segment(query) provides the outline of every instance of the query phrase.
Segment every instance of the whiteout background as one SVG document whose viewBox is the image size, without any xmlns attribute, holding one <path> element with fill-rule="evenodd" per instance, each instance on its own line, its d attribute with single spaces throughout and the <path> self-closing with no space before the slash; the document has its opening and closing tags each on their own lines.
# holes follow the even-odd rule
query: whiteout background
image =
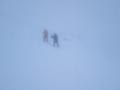
<svg viewBox="0 0 120 90">
<path fill-rule="evenodd" d="M 120 90 L 120 4 L 120 0 L 0 0 L 0 90 Z M 50 38 L 50 45 L 44 44 L 42 41 L 42 32 L 44 28 L 48 29 L 49 33 L 51 34 L 56 31 L 60 39 L 60 48 L 56 48 L 52 47 L 52 43 Z"/>
</svg>

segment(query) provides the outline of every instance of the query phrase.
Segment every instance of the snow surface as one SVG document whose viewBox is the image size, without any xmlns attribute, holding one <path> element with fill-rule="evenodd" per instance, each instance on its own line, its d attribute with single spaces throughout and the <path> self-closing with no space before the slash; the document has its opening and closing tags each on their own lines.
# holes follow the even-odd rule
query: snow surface
<svg viewBox="0 0 120 90">
<path fill-rule="evenodd" d="M 66 40 L 62 40 L 62 36 L 58 36 L 61 37 L 60 43 L 60 47 L 59 48 L 55 47 L 52 46 L 52 43 L 48 44 L 42 42 L 42 38 L 38 38 L 40 34 L 36 34 L 36 36 L 30 32 L 28 33 L 29 32 L 26 33 L 21 35 L 18 40 L 16 44 L 22 44 L 20 45 L 15 45 L 18 46 L 13 48 L 15 48 L 13 53 L 7 52 L 9 57 L 4 56 L 4 60 L 8 60 L 2 62 L 2 70 L 1 75 L 3 75 L 1 78 L 1 90 L 82 90 L 99 90 L 103 89 L 104 90 L 112 87 L 116 88 L 117 85 L 114 85 L 115 82 L 120 79 L 118 78 L 119 72 L 117 75 L 119 64 L 115 63 L 116 62 L 111 62 L 107 60 L 99 54 L 91 51 L 83 44 L 78 40 L 76 39 Z M 7 50 L 10 51 L 12 50 Z"/>
</svg>

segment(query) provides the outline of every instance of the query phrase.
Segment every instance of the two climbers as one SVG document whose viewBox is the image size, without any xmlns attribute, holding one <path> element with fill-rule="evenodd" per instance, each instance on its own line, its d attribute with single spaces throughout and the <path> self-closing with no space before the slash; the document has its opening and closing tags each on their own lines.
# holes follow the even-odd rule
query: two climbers
<svg viewBox="0 0 120 90">
<path fill-rule="evenodd" d="M 55 33 L 51 35 L 51 37 L 53 40 L 53 46 L 56 47 L 56 46 L 59 47 L 58 37 L 59 36 Z M 45 29 L 43 32 L 43 42 L 48 43 L 49 34 L 47 30 Z"/>
</svg>

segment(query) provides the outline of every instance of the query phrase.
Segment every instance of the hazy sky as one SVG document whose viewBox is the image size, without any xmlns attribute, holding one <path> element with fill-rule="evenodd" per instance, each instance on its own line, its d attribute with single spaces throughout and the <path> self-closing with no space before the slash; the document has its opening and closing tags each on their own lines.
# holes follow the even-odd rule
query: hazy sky
<svg viewBox="0 0 120 90">
<path fill-rule="evenodd" d="M 48 29 L 50 33 L 56 32 L 63 37 L 67 38 L 68 39 L 76 40 L 77 39 L 79 43 L 81 43 L 83 47 L 94 55 L 99 55 L 95 57 L 98 58 L 100 57 L 107 61 L 110 65 L 107 66 L 110 67 L 110 73 L 106 73 L 106 78 L 108 74 L 112 74 L 109 78 L 113 76 L 117 78 L 113 79 L 114 83 L 113 88 L 110 89 L 113 90 L 119 90 L 120 88 L 119 83 L 120 85 L 120 76 L 119 78 L 120 73 L 119 69 L 120 69 L 120 18 L 120 1 L 118 0 L 0 0 L 0 43 L 1 41 L 0 48 L 0 69 L 1 74 L 0 77 L 0 90 L 14 90 L 12 87 L 12 83 L 20 83 L 16 81 L 18 80 L 17 79 L 13 81 L 11 80 L 16 76 L 15 78 L 17 78 L 21 76 L 20 72 L 24 72 L 24 68 L 27 68 L 26 65 L 29 61 L 29 59 L 33 60 L 36 55 L 39 51 L 38 47 L 34 48 L 30 50 L 30 48 L 35 46 L 33 42 L 39 42 L 36 44 L 40 44 L 39 41 L 41 33 L 44 28 Z M 15 68 L 20 64 L 18 63 L 24 63 L 24 64 L 22 69 Z M 29 56 L 33 54 L 27 52 L 35 52 L 33 58 Z M 15 85 L 18 85 L 19 90 L 24 90 L 22 87 L 17 84 Z M 15 70 L 16 71 L 18 76 L 13 75 Z M 22 74 L 23 77 L 27 77 L 28 72 L 27 74 Z M 35 90 L 33 89 L 25 88 L 29 90 Z M 44 86 L 46 84 L 42 83 L 40 83 Z M 25 64 L 24 62 L 25 58 L 26 59 Z M 36 59 L 40 59 L 38 58 L 36 57 Z M 114 67 L 112 67 L 112 63 Z M 89 89 L 85 89 L 83 90 L 87 90 Z M 31 66 L 28 67 L 32 68 Z M 36 84 L 38 84 L 37 81 Z M 28 53 L 27 55 L 25 54 Z M 21 61 L 18 60 L 23 60 Z M 28 81 L 29 83 L 29 78 Z M 6 86 L 8 85 L 9 87 Z M 43 89 L 46 90 L 48 89 Z M 107 89 L 102 89 L 105 90 Z"/>
<path fill-rule="evenodd" d="M 43 29 L 46 28 L 50 31 L 55 31 L 62 34 L 63 30 L 65 34 L 73 35 L 74 37 L 74 33 L 77 37 L 84 38 L 83 42 L 87 44 L 89 41 L 89 44 L 94 44 L 91 42 L 94 42 L 103 49 L 106 57 L 109 57 L 118 59 L 120 51 L 119 35 L 120 31 L 119 32 L 120 26 L 119 27 L 120 21 L 120 7 L 119 5 L 120 1 L 118 0 L 90 0 L 92 1 L 86 0 L 58 0 L 30 0 L 9 0 L 1 0 L 0 3 L 0 16 L 1 20 L 0 21 L 1 25 L 0 30 L 2 35 L 4 36 L 2 40 L 5 41 L 4 39 L 9 38 L 14 38 L 14 34 L 18 36 L 24 32 L 38 32 Z M 9 37 L 9 35 L 12 35 L 12 37 Z"/>
</svg>

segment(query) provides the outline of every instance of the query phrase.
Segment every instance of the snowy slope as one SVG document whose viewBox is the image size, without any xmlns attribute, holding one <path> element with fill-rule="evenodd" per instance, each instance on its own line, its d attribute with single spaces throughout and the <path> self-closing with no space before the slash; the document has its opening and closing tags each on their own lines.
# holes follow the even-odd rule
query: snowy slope
<svg viewBox="0 0 120 90">
<path fill-rule="evenodd" d="M 50 39 L 50 44 L 43 43 L 41 34 L 39 32 L 28 31 L 30 32 L 24 32 L 22 31 L 18 33 L 17 32 L 7 33 L 5 34 L 10 37 L 12 33 L 15 36 L 8 38 L 4 39 L 4 42 L 2 42 L 5 46 L 3 47 L 3 51 L 7 53 L 7 57 L 3 55 L 6 55 L 3 53 L 1 59 L 2 57 L 1 68 L 1 90 L 54 90 L 81 90 L 79 89 L 86 90 L 98 90 L 105 89 L 107 90 L 112 87 L 116 88 L 116 90 L 118 90 L 116 86 L 119 84 L 114 84 L 116 81 L 120 79 L 118 71 L 119 67 L 119 63 L 118 63 L 111 61 L 106 60 L 104 57 L 99 54 L 98 50 L 96 50 L 96 51 L 92 49 L 93 47 L 89 45 L 89 47 L 81 40 L 83 39 L 77 39 L 73 37 L 69 36 L 67 36 L 67 40 L 64 40 L 64 35 L 60 34 L 59 36 L 60 40 L 60 47 L 55 49 L 52 45 L 52 43 Z M 4 38 L 7 36 L 2 36 L 0 37 Z M 10 43 L 7 41 L 11 41 Z M 5 49 L 5 47 L 7 48 L 9 49 Z"/>
<path fill-rule="evenodd" d="M 4 66 L 2 67 L 9 67 L 5 69 L 6 74 L 4 72 L 3 75 L 8 75 L 7 76 L 3 76 L 3 80 L 7 77 L 7 84 L 5 80 L 2 84 L 2 90 L 9 90 L 7 89 L 16 90 L 81 90 L 79 89 L 86 90 L 100 90 L 105 87 L 107 90 L 109 85 L 113 85 L 111 81 L 113 81 L 111 77 L 115 77 L 110 75 L 110 73 L 115 72 L 115 73 L 117 72 L 113 70 L 116 70 L 117 66 L 112 63 L 109 62 L 104 60 L 104 58 L 96 53 L 91 52 L 89 48 L 85 47 L 85 45 L 81 43 L 78 39 L 62 40 L 62 36 L 60 36 L 60 46 L 59 48 L 55 48 L 51 45 L 42 42 L 42 38 L 37 34 L 31 34 L 33 33 L 29 32 L 23 34 L 23 32 L 20 36 L 16 36 L 19 43 L 16 44 L 21 44 L 20 46 L 16 45 L 15 50 L 17 51 L 13 52 L 14 56 L 12 54 L 10 59 L 14 59 L 14 61 L 7 64 L 6 64 L 4 60 Z M 6 87 L 3 86 L 8 86 Z"/>
</svg>

